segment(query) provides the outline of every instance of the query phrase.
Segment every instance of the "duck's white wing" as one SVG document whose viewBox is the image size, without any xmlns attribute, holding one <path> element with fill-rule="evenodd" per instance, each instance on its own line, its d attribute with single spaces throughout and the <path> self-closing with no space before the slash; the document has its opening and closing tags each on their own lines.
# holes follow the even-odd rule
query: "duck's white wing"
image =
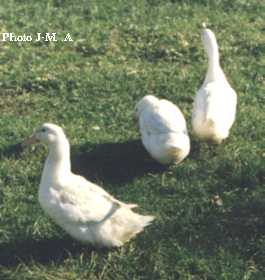
<svg viewBox="0 0 265 280">
<path fill-rule="evenodd" d="M 83 177 L 78 175 L 74 175 L 74 177 L 76 184 L 78 181 L 78 185 L 83 187 L 83 188 L 87 189 L 96 194 L 111 198 L 111 200 L 119 204 L 120 205 L 131 208 L 137 207 L 137 204 L 126 204 L 116 199 L 108 194 L 104 189 L 93 183 L 89 181 L 88 181 Z"/>
<path fill-rule="evenodd" d="M 169 101 L 165 100 L 161 100 L 156 107 L 147 107 L 141 115 L 140 120 L 140 126 L 141 130 L 145 130 L 149 135 L 154 134 L 163 134 L 172 132 L 179 133 L 183 133 L 186 129 L 186 125 L 185 120 L 183 116 L 178 107 Z"/>
<path fill-rule="evenodd" d="M 211 119 L 218 122 L 222 123 L 224 125 L 232 125 L 235 116 L 237 97 L 235 92 L 230 86 L 222 87 L 215 83 L 209 83 L 208 85 L 202 88 L 196 93 L 193 111 L 192 117 L 193 121 L 196 119 L 202 121 L 205 119 Z"/>
<path fill-rule="evenodd" d="M 61 209 L 62 217 L 66 223 L 85 223 L 86 226 L 91 226 L 104 221 L 113 215 L 119 208 L 124 207 L 131 208 L 137 205 L 127 205 L 117 200 L 112 197 L 100 187 L 94 184 L 87 181 L 83 178 L 86 183 L 82 182 L 82 184 L 70 184 L 62 189 L 59 195 L 59 204 Z"/>
<path fill-rule="evenodd" d="M 209 104 L 211 103 L 211 99 L 213 95 L 213 91 L 212 87 L 201 87 L 196 93 L 194 103 L 193 105 L 192 118 L 193 123 L 195 120 L 198 121 L 202 122 L 206 117 L 206 112 L 210 113 L 209 112 Z"/>
</svg>

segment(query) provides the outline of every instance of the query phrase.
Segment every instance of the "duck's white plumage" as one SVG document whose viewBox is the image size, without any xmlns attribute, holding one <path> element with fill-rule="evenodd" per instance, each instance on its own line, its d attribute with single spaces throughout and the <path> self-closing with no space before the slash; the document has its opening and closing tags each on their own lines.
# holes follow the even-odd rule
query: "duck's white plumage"
<svg viewBox="0 0 265 280">
<path fill-rule="evenodd" d="M 190 148 L 190 142 L 186 126 L 185 118 L 177 106 L 167 100 L 160 100 L 152 95 L 147 95 L 140 100 L 134 107 L 134 113 L 136 118 L 139 123 L 139 127 L 141 131 L 143 144 L 152 157 L 162 164 L 176 164 L 180 162 L 189 154 Z"/>
<path fill-rule="evenodd" d="M 228 137 L 230 129 L 235 119 L 237 96 L 235 92 L 228 82 L 219 64 L 219 55 L 217 42 L 214 34 L 210 29 L 206 29 L 202 32 L 201 39 L 207 53 L 209 61 L 209 66 L 203 85 L 196 93 L 193 107 L 192 120 L 193 131 L 196 137 L 202 140 L 209 140 L 219 145 L 224 138 Z"/>
<path fill-rule="evenodd" d="M 62 129 L 57 125 L 46 123 L 39 127 L 34 136 L 21 145 L 26 146 L 41 141 L 49 146 L 49 153 L 45 163 L 39 190 L 39 202 L 45 212 L 59 225 L 65 230 L 75 239 L 84 244 L 92 244 L 100 247 L 105 246 L 120 246 L 132 238 L 153 220 L 155 216 L 143 216 L 133 212 L 131 208 L 138 206 L 127 204 L 115 199 L 100 187 L 88 181 L 84 178 L 71 172 L 70 161 L 70 148 L 69 143 Z"/>
</svg>

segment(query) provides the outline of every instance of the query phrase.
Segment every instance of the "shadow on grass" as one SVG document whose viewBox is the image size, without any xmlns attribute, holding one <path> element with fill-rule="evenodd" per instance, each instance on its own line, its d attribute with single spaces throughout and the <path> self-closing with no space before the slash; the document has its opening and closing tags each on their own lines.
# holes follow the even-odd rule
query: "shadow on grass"
<svg viewBox="0 0 265 280">
<path fill-rule="evenodd" d="M 158 173 L 167 169 L 168 167 L 157 162 L 148 160 L 149 154 L 144 147 L 140 139 L 133 141 L 128 141 L 121 143 L 107 143 L 95 145 L 88 143 L 83 146 L 71 147 L 71 160 L 72 172 L 76 174 L 81 175 L 91 181 L 101 180 L 101 181 L 114 184 L 120 184 L 131 180 L 136 176 L 141 176 L 147 173 Z M 9 146 L 8 148 L 0 152 L 0 158 L 5 157 L 12 157 L 19 158 L 23 151 L 23 147 L 21 147 L 21 143 Z"/>
<path fill-rule="evenodd" d="M 75 258 L 79 255 L 83 253 L 89 256 L 92 251 L 95 250 L 104 254 L 104 253 L 108 252 L 108 249 L 101 249 L 91 246 L 85 247 L 80 244 L 75 244 L 72 239 L 68 235 L 62 239 L 57 237 L 49 238 L 39 241 L 31 239 L 30 240 L 16 241 L 3 244 L 0 245 L 0 265 L 7 268 L 15 267 L 22 263 L 28 266 L 32 262 L 37 262 L 44 265 L 47 265 L 52 262 L 58 265 L 60 264 L 71 256 Z"/>
<path fill-rule="evenodd" d="M 68 255 L 67 251 L 71 252 L 71 254 L 77 253 L 76 249 L 71 245 L 72 239 L 65 239 L 51 238 L 40 241 L 34 240 L 30 240 L 16 241 L 0 245 L 0 264 L 5 267 L 9 267 L 16 266 L 21 262 L 27 265 L 33 260 L 39 262 L 43 264 L 47 264 L 51 260 L 60 259 L 65 259 Z"/>
<path fill-rule="evenodd" d="M 83 176 L 91 181 L 99 180 L 114 184 L 120 184 L 131 180 L 137 176 L 141 176 L 147 173 L 158 173 L 165 170 L 168 167 L 156 162 L 149 162 L 145 159 L 149 157 L 149 155 L 139 139 L 134 141 L 129 141 L 121 143 L 108 143 L 95 146 L 88 144 L 81 147 L 72 147 L 71 152 L 72 172 Z"/>
<path fill-rule="evenodd" d="M 0 151 L 0 160 L 3 156 L 4 157 L 10 158 L 12 156 L 16 158 L 20 157 L 21 153 L 22 151 L 23 153 L 23 146 L 22 148 L 21 143 L 13 145 L 10 146 L 6 149 L 2 151 Z"/>
</svg>

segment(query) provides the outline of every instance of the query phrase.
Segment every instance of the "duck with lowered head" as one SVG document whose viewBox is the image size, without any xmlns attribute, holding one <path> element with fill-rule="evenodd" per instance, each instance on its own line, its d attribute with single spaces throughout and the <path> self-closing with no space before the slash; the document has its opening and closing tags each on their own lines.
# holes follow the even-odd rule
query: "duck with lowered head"
<svg viewBox="0 0 265 280">
<path fill-rule="evenodd" d="M 134 107 L 134 112 L 137 122 L 137 130 L 141 130 L 143 144 L 152 157 L 159 162 L 166 165 L 177 164 L 183 160 L 189 153 L 190 149 L 190 142 L 186 125 L 185 119 L 179 108 L 170 101 L 162 99 L 160 100 L 154 96 L 150 95 L 147 95 L 140 100 Z"/>
</svg>

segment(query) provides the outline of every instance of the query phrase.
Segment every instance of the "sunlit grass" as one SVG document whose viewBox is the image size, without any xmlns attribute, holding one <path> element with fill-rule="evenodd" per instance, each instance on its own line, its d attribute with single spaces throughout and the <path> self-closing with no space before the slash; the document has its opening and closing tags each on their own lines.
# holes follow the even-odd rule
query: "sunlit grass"
<svg viewBox="0 0 265 280">
<path fill-rule="evenodd" d="M 1 159 L 0 184 L 0 279 L 243 279 L 261 279 L 264 275 L 264 212 L 264 153 L 263 126 L 264 92 L 261 52 L 264 48 L 261 36 L 264 7 L 263 1 L 191 1 L 65 1 L 11 1 L 3 3 L 0 12 L 1 33 L 12 33 L 16 36 L 25 34 L 32 36 L 33 42 L 3 42 L 0 34 L 0 85 L 1 89 L 0 100 L 0 147 Z M 50 220 L 38 204 L 37 193 L 47 151 L 43 145 L 36 145 L 22 150 L 20 143 L 34 133 L 35 129 L 44 122 L 52 122 L 62 126 L 71 144 L 72 167 L 73 171 L 100 185 L 112 195 L 125 202 L 139 204 L 138 212 L 145 215 L 156 215 L 156 220 L 133 240 L 122 248 L 107 250 L 99 250 L 91 247 L 88 251 L 73 245 L 70 237 Z M 191 114 L 194 95 L 203 82 L 208 66 L 207 56 L 199 39 L 204 25 L 214 30 L 218 42 L 222 67 L 232 87 L 238 92 L 238 103 L 236 120 L 227 139 L 219 147 L 202 144 L 194 138 L 191 129 Z M 186 119 L 191 141 L 191 153 L 179 166 L 166 168 L 143 161 L 146 154 L 136 130 L 132 112 L 135 103 L 147 93 L 171 100 L 180 108 Z M 34 41 L 39 33 L 56 32 L 57 42 Z M 68 32 L 74 42 L 62 42 Z"/>
</svg>

